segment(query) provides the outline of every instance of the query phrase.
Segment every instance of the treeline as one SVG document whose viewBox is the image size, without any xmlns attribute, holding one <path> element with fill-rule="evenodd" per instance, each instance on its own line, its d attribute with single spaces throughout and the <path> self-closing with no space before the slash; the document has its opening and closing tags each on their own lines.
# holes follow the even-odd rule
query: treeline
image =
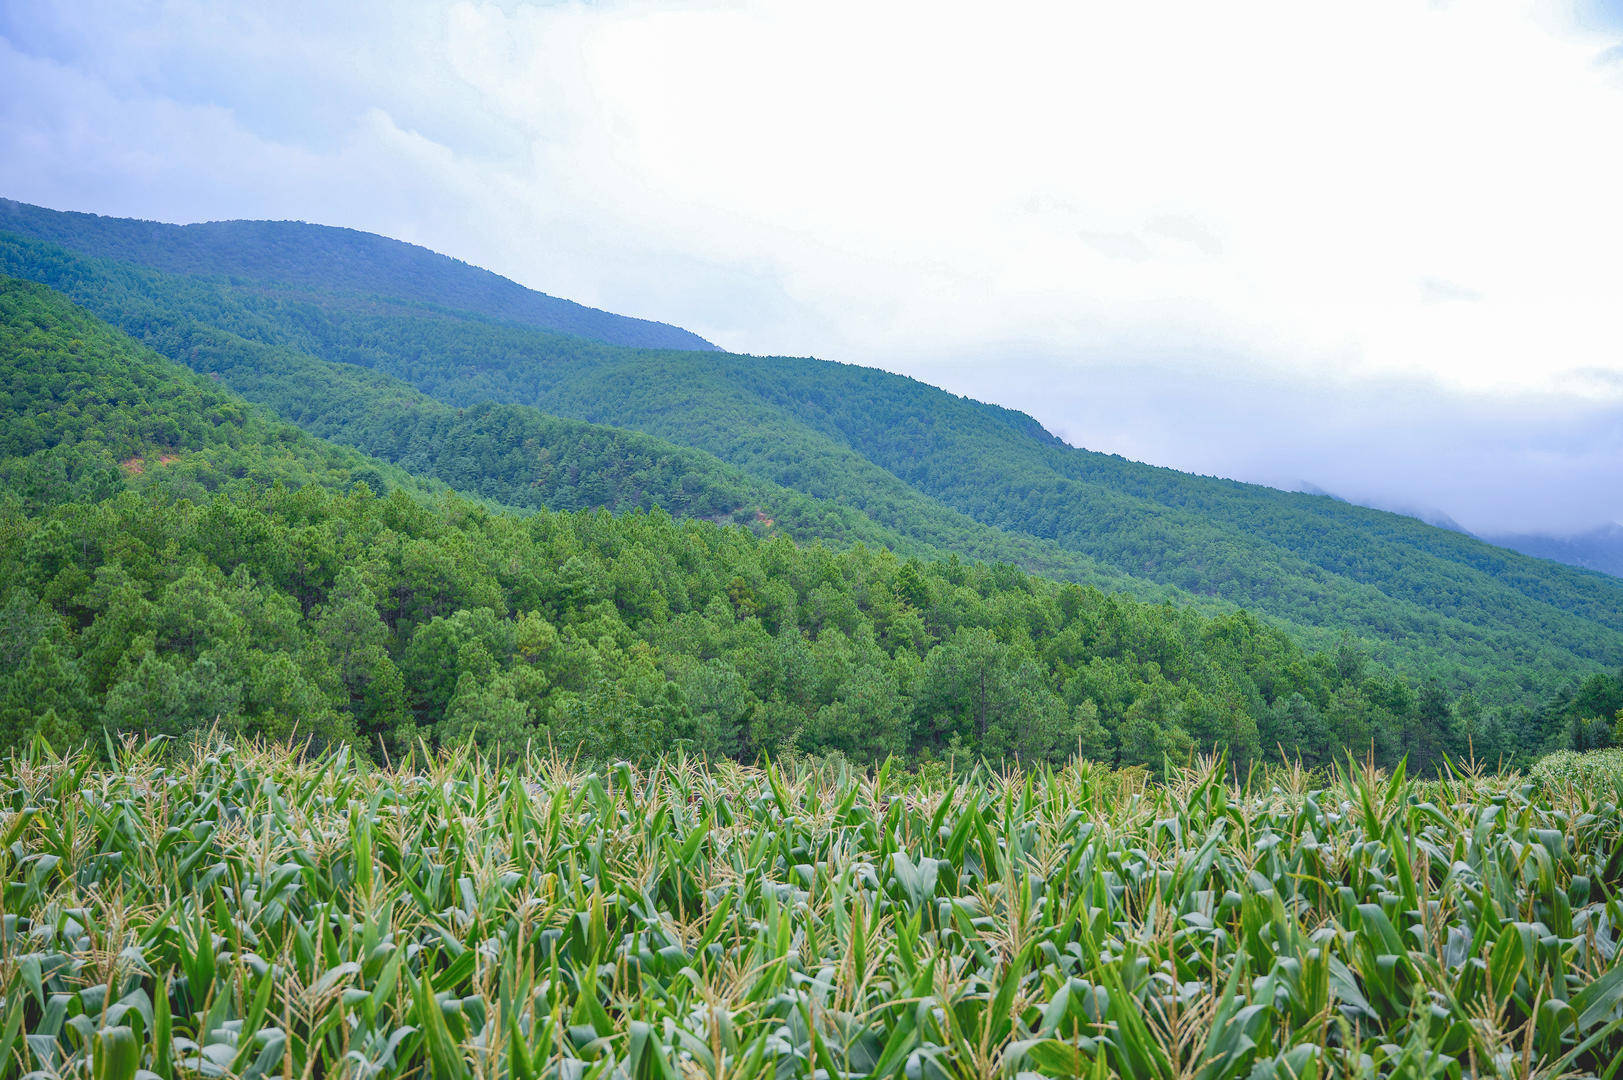
<svg viewBox="0 0 1623 1080">
<path fill-rule="evenodd" d="M 217 723 L 248 734 L 354 743 L 378 753 L 400 751 L 418 738 L 514 746 L 534 740 L 597 757 L 648 757 L 682 743 L 699 753 L 742 757 L 837 750 L 855 760 L 956 755 L 1058 759 L 1074 754 L 1148 767 L 1223 747 L 1240 763 L 1281 753 L 1316 765 L 1351 747 L 1426 769 L 1473 743 L 1479 756 L 1515 755 L 1524 736 L 1471 704 L 1372 667 L 1356 647 L 1311 655 L 1245 613 L 1212 619 L 1029 577 L 1008 567 L 908 560 L 862 547 L 841 554 L 659 514 L 547 513 L 516 519 L 452 497 L 428 506 L 400 490 L 380 500 L 363 485 L 348 493 L 235 483 L 205 503 L 166 497 L 161 488 L 6 519 L 0 623 L 6 642 L 0 740 L 20 740 L 37 724 L 58 737 L 80 737 L 102 727 L 179 735 Z"/>
<path fill-rule="evenodd" d="M 1585 751 L 1623 745 L 1623 668 L 1616 673 L 1598 673 L 1556 693 L 1551 699 L 1526 712 L 1517 725 L 1521 729 L 1541 734 L 1543 748 Z"/>
</svg>

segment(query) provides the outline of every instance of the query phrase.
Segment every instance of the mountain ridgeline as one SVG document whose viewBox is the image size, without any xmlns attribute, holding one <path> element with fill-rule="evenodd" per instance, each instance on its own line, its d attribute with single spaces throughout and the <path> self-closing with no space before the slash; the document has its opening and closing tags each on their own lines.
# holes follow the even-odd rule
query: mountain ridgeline
<svg viewBox="0 0 1623 1080">
<path fill-rule="evenodd" d="M 1311 649 L 1351 648 L 1423 685 L 1497 709 L 1525 708 L 1623 660 L 1623 581 L 1513 553 L 1454 532 L 1333 499 L 1178 473 L 1067 446 L 1027 416 L 874 370 L 807 359 L 729 355 L 684 332 L 571 307 L 446 258 L 366 234 L 287 223 L 232 222 L 179 228 L 0 203 L 0 271 L 49 285 L 130 335 L 313 434 L 402 467 L 424 492 L 438 483 L 516 509 L 654 508 L 840 549 L 856 543 L 932 561 L 954 554 L 1215 616 L 1245 608 Z M 651 326 L 679 337 L 636 337 Z"/>
<path fill-rule="evenodd" d="M 707 350 L 715 347 L 691 332 L 666 324 L 609 313 L 526 289 L 503 277 L 415 245 L 353 230 L 286 221 L 235 221 L 177 225 L 54 211 L 0 198 L 0 230 L 52 241 L 81 253 L 149 267 L 174 274 L 216 276 L 250 283 L 274 283 L 281 289 L 350 294 L 355 298 L 383 295 L 414 302 L 440 304 L 517 323 L 629 346 Z"/>
</svg>

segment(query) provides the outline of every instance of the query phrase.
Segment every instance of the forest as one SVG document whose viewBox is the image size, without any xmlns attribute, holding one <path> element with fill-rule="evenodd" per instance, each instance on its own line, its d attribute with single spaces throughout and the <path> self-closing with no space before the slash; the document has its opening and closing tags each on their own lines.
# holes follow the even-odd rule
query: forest
<svg viewBox="0 0 1623 1080">
<path fill-rule="evenodd" d="M 1598 672 L 1533 708 L 1505 708 L 1381 665 L 1352 637 L 1316 652 L 1256 615 L 1148 602 L 1033 576 L 1009 564 L 906 556 L 861 542 L 840 550 L 747 526 L 677 518 L 662 509 L 518 512 L 461 494 L 300 430 L 130 339 L 43 286 L 7 279 L 0 291 L 0 355 L 4 361 L 0 520 L 0 620 L 6 652 L 0 686 L 0 740 L 95 741 L 102 730 L 180 736 L 211 730 L 352 747 L 382 760 L 427 745 L 473 744 L 493 751 L 544 745 L 594 760 L 648 760 L 677 746 L 697 756 L 756 760 L 798 753 L 876 763 L 887 759 L 1060 761 L 1076 756 L 1155 772 L 1220 749 L 1238 770 L 1265 760 L 1327 765 L 1349 750 L 1426 773 L 1453 759 L 1520 761 L 1544 748 L 1609 744 L 1623 692 L 1619 678 Z"/>
<path fill-rule="evenodd" d="M 1063 445 L 1028 417 L 877 371 L 811 360 L 639 348 L 573 335 L 468 299 L 456 265 L 422 265 L 423 280 L 359 273 L 379 250 L 373 237 L 342 261 L 333 253 L 343 236 L 323 231 L 301 263 L 283 237 L 262 267 L 245 258 L 263 233 L 223 224 L 177 254 L 161 230 L 145 240 L 116 221 L 23 208 L 1 223 L 0 268 L 53 286 L 164 355 L 206 372 L 288 421 L 489 501 L 522 508 L 663 507 L 674 514 L 763 523 L 801 543 L 868 544 L 927 560 L 954 554 L 1216 616 L 1245 609 L 1314 650 L 1335 650 L 1345 633 L 1380 664 L 1496 708 L 1534 709 L 1577 680 L 1613 669 L 1623 651 L 1623 583 L 1606 575 L 1536 560 L 1404 517 L 1311 496 L 1177 473 Z"/>
</svg>

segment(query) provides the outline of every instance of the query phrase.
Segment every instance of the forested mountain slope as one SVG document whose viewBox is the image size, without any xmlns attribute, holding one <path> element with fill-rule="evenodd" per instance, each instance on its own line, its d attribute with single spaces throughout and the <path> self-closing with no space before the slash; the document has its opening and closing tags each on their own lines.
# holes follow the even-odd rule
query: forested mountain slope
<svg viewBox="0 0 1623 1080">
<path fill-rule="evenodd" d="M 387 296 L 440 304 L 616 344 L 647 347 L 710 350 L 715 347 L 691 332 L 666 324 L 609 313 L 529 290 L 506 278 L 412 244 L 354 230 L 284 221 L 233 221 L 178 225 L 52 210 L 0 198 L 0 230 L 58 243 L 75 251 L 178 274 L 230 277 L 238 282 Z"/>
<path fill-rule="evenodd" d="M 74 255 L 59 247 L 0 233 L 0 266 L 50 284 L 153 347 L 195 369 L 218 375 L 238 392 L 312 431 L 509 505 L 561 509 L 658 505 L 677 514 L 764 516 L 793 539 L 841 544 L 863 541 L 917 554 L 952 552 L 971 558 L 1014 563 L 1034 572 L 1154 599 L 1201 603 L 1202 599 L 1126 574 L 1046 540 L 996 529 L 941 504 L 857 455 L 810 432 L 819 445 L 800 456 L 795 487 L 723 462 L 710 453 L 638 432 L 543 414 L 531 406 L 490 410 L 494 397 L 446 395 L 450 405 L 364 364 L 325 361 L 306 352 L 342 332 L 371 336 L 366 317 L 331 297 L 243 290 L 218 280 L 178 277 L 124 264 Z M 449 332 L 467 346 L 468 330 L 480 324 L 500 333 L 511 325 L 375 298 L 369 308 L 395 312 L 378 324 L 384 334 L 398 331 L 397 319 L 426 318 L 424 349 Z M 778 458 L 789 465 L 804 446 L 790 440 Z M 554 336 L 569 346 L 594 346 L 575 337 Z"/>
<path fill-rule="evenodd" d="M 215 375 L 240 394 L 318 436 L 360 449 L 410 471 L 517 509 L 663 509 L 678 516 L 744 524 L 762 532 L 846 544 L 864 542 L 910 554 L 943 554 L 907 535 L 879 526 L 861 513 L 768 482 L 703 452 L 636 431 L 547 415 L 528 405 L 480 403 L 467 407 L 445 404 L 386 374 L 248 340 L 217 328 L 193 323 L 159 338 L 195 370 Z"/>
<path fill-rule="evenodd" d="M 246 735 L 350 743 L 379 754 L 424 740 L 515 747 L 530 741 L 599 759 L 651 757 L 681 743 L 708 755 L 839 751 L 858 760 L 962 754 L 1057 760 L 1079 751 L 1103 761 L 1152 767 L 1221 746 L 1241 765 L 1280 748 L 1319 763 L 1352 746 L 1429 770 L 1468 745 L 1511 753 L 1553 737 L 1373 666 L 1353 645 L 1317 655 L 1244 612 L 1213 618 L 951 558 L 923 563 L 860 544 L 844 553 L 659 513 L 503 513 L 452 495 L 428 493 L 398 471 L 269 419 L 215 383 L 141 347 L 38 284 L 0 280 L 0 472 L 11 480 L 0 499 L 0 745 L 13 745 L 37 731 L 59 740 L 95 736 L 100 728 L 182 736 L 216 725 Z M 20 493 L 15 478 L 46 479 Z"/>
<path fill-rule="evenodd" d="M 194 374 L 117 333 L 48 288 L 35 283 L 0 277 L 0 498 L 14 503 L 14 513 L 35 513 L 55 504 L 96 501 L 124 491 L 161 487 L 172 497 L 204 498 L 228 484 L 315 486 L 342 491 L 361 481 L 380 491 L 401 486 L 423 495 L 444 487 L 312 436 L 292 425 L 275 420 L 205 377 Z"/>
<path fill-rule="evenodd" d="M 171 355 L 184 356 L 164 340 L 178 322 L 205 322 L 239 336 L 385 372 L 448 404 L 530 404 L 548 413 L 641 431 L 705 451 L 763 480 L 859 510 L 881 526 L 931 545 L 998 559 L 1011 557 L 991 536 L 1032 544 L 1018 561 L 1029 568 L 1119 587 L 1181 591 L 1255 609 L 1297 629 L 1307 640 L 1329 642 L 1344 628 L 1368 640 L 1380 657 L 1502 700 L 1527 700 L 1623 657 L 1623 582 L 1533 559 L 1406 518 L 1313 496 L 1176 473 L 1066 446 L 1025 415 L 964 399 L 908 379 L 864 368 L 805 360 L 626 349 L 434 305 L 301 286 L 296 289 L 151 273 L 18 238 L 0 238 L 0 259 L 8 271 L 50 282 Z"/>
</svg>

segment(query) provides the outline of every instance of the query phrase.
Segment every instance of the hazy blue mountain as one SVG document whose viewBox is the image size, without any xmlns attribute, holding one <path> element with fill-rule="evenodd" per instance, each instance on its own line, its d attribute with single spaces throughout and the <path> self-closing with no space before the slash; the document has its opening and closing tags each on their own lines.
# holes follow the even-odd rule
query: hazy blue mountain
<svg viewBox="0 0 1623 1080">
<path fill-rule="evenodd" d="M 1530 555 L 1601 572 L 1623 578 L 1623 524 L 1611 523 L 1582 533 L 1562 536 L 1538 534 L 1507 534 L 1485 537 L 1489 542 Z"/>
</svg>

